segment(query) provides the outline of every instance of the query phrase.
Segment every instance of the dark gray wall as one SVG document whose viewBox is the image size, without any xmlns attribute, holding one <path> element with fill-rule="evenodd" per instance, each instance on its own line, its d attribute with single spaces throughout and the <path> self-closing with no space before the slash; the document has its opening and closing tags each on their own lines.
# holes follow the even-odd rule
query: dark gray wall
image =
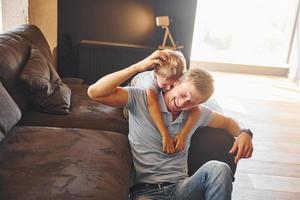
<svg viewBox="0 0 300 200">
<path fill-rule="evenodd" d="M 177 43 L 186 47 L 182 50 L 189 63 L 196 7 L 196 0 L 58 0 L 58 69 L 62 76 L 76 76 L 76 70 L 72 68 L 76 67 L 76 44 L 81 40 L 92 40 L 144 45 L 152 46 L 156 48 L 161 44 L 164 32 L 163 30 L 155 25 L 155 16 L 168 15 L 172 21 L 170 26 L 171 32 Z"/>
</svg>

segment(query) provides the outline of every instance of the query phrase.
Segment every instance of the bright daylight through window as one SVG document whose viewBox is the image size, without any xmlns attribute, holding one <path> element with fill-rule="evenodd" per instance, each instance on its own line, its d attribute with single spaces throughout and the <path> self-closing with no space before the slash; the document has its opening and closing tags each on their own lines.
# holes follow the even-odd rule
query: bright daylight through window
<svg viewBox="0 0 300 200">
<path fill-rule="evenodd" d="M 254 65 L 261 65 L 282 66 L 286 64 L 296 16 L 298 0 L 198 0 L 194 30 L 191 61 L 204 61 L 247 64 Z"/>
</svg>

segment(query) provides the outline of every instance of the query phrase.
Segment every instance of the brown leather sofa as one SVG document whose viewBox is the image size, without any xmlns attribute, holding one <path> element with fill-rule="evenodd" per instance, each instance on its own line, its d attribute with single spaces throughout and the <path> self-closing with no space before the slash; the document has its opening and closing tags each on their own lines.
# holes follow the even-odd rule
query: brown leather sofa
<svg viewBox="0 0 300 200">
<path fill-rule="evenodd" d="M 88 99 L 86 94 L 87 86 L 81 85 L 69 85 L 72 91 L 70 113 L 66 115 L 58 115 L 40 112 L 33 108 L 26 94 L 20 84 L 18 78 L 29 56 L 32 45 L 38 48 L 47 59 L 54 65 L 49 46 L 45 38 L 39 28 L 33 25 L 23 25 L 13 30 L 0 35 L 0 126 L 0 188 L 0 200 L 37 199 L 93 199 L 114 200 L 127 199 L 128 192 L 131 185 L 131 179 L 132 163 L 129 144 L 127 139 L 128 127 L 127 121 L 123 118 L 121 110 L 96 103 Z M 234 141 L 232 137 L 220 130 L 214 130 L 207 128 L 197 129 L 193 137 L 189 157 L 189 173 L 193 174 L 202 164 L 209 160 L 215 159 L 227 162 L 235 173 L 236 166 L 233 161 L 233 157 L 227 153 Z"/>
</svg>

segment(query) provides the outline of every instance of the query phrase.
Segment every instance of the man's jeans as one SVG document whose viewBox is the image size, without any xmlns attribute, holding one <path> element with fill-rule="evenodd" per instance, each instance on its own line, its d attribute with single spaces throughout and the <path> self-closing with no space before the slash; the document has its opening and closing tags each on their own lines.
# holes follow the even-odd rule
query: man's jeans
<svg viewBox="0 0 300 200">
<path fill-rule="evenodd" d="M 230 200 L 232 191 L 232 184 L 233 176 L 231 170 L 227 164 L 222 162 L 216 161 L 209 161 L 197 170 L 195 174 L 190 177 L 178 182 L 171 185 L 166 186 L 160 189 L 144 189 L 137 191 L 133 192 L 129 197 L 130 200 L 144 200 L 148 199 L 155 200 Z"/>
</svg>

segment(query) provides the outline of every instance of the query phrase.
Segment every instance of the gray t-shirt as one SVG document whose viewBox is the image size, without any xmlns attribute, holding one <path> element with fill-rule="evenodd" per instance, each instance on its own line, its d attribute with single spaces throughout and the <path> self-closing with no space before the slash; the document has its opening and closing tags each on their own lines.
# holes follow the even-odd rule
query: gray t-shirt
<svg viewBox="0 0 300 200">
<path fill-rule="evenodd" d="M 188 177 L 188 169 L 187 165 L 188 151 L 192 134 L 198 127 L 207 126 L 212 117 L 212 111 L 208 108 L 202 105 L 201 112 L 201 116 L 196 125 L 191 131 L 187 140 L 184 150 L 178 153 L 169 155 L 162 152 L 162 142 L 160 134 L 152 120 L 147 108 L 147 102 L 146 93 L 142 88 L 127 87 L 128 95 L 128 102 L 126 106 L 129 111 L 129 138 L 135 170 L 135 183 L 152 183 L 171 182 L 175 182 Z M 188 117 L 189 113 L 188 111 L 183 111 L 174 122 L 172 119 L 172 114 L 167 110 L 161 90 L 157 97 L 165 124 L 171 136 L 173 137 L 181 131 Z"/>
<path fill-rule="evenodd" d="M 159 91 L 159 87 L 158 87 L 156 78 L 153 70 L 151 71 L 147 71 L 137 74 L 132 80 L 130 84 L 132 86 L 145 89 L 152 89 L 157 92 Z"/>
</svg>

